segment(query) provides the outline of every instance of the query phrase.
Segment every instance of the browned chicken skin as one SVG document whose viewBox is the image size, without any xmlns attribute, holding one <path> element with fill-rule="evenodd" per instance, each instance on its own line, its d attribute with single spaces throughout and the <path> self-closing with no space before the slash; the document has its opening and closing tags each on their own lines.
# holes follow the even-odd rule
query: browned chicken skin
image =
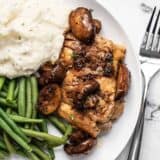
<svg viewBox="0 0 160 160">
<path fill-rule="evenodd" d="M 96 137 L 103 131 L 111 129 L 113 121 L 117 119 L 123 113 L 124 107 L 124 97 L 129 89 L 130 79 L 130 74 L 127 68 L 123 63 L 126 51 L 125 47 L 120 45 L 115 44 L 111 41 L 104 38 L 98 34 L 100 31 L 102 26 L 100 21 L 92 18 L 91 10 L 81 7 L 71 12 L 69 18 L 70 30 L 65 33 L 65 38 L 63 47 L 59 59 L 55 65 L 48 63 L 41 67 L 39 72 L 40 74 L 39 83 L 42 88 L 39 100 L 39 110 L 46 115 L 50 114 L 56 111 L 59 116 L 63 118 L 75 127 L 77 130 L 70 138 L 70 143 L 66 144 L 64 148 L 68 154 L 77 154 L 86 152 L 94 146 Z M 54 88 L 50 93 L 49 88 Z M 53 83 L 59 84 L 57 86 Z"/>
<path fill-rule="evenodd" d="M 61 91 L 59 86 L 55 84 L 49 84 L 45 86 L 40 92 L 38 103 L 39 111 L 45 115 L 48 115 L 54 112 L 59 106 L 61 102 Z"/>
</svg>

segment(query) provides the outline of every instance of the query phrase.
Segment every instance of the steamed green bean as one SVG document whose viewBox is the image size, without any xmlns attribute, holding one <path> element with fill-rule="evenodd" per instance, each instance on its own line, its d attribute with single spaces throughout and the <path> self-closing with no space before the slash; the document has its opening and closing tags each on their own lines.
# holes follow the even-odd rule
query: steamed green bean
<svg viewBox="0 0 160 160">
<path fill-rule="evenodd" d="M 21 130 L 13 120 L 11 120 L 9 116 L 8 117 L 8 113 L 7 115 L 0 107 L 0 117 L 4 119 L 6 122 L 14 131 L 16 133 L 27 142 L 28 142 L 28 138 L 27 137 Z"/>
<path fill-rule="evenodd" d="M 27 78 L 26 87 L 26 95 L 27 99 L 26 97 L 27 101 L 26 106 L 27 107 L 26 112 L 26 116 L 27 118 L 31 118 L 32 116 L 32 108 L 33 110 L 32 103 L 32 96 L 31 83 L 30 78 Z"/>
<path fill-rule="evenodd" d="M 7 149 L 8 150 L 10 154 L 16 153 L 16 152 L 8 137 L 6 134 L 7 133 L 3 133 L 4 142 L 5 142 Z"/>
<path fill-rule="evenodd" d="M 28 136 L 36 138 L 41 138 L 43 140 L 47 141 L 48 145 L 49 143 L 50 145 L 55 147 L 66 143 L 66 137 L 59 137 L 52 135 L 46 133 L 33 130 L 27 129 L 22 128 L 22 131 Z"/>
<path fill-rule="evenodd" d="M 28 118 L 16 115 L 11 115 L 10 113 L 9 117 L 14 121 L 20 123 L 43 123 L 43 119 L 36 119 Z"/>
<path fill-rule="evenodd" d="M 5 82 L 6 78 L 4 77 L 0 77 L 0 90 L 1 90 Z"/>
<path fill-rule="evenodd" d="M 34 145 L 31 145 L 33 152 L 37 155 L 43 160 L 50 160 L 49 156 L 44 152 L 39 149 L 39 148 Z"/>
<path fill-rule="evenodd" d="M 0 128 L 4 130 L 10 137 L 27 151 L 30 152 L 32 151 L 32 148 L 19 136 L 14 132 L 13 131 L 8 125 L 1 117 L 0 120 Z"/>
<path fill-rule="evenodd" d="M 25 114 L 26 108 L 25 110 L 26 100 L 25 93 L 26 89 L 25 84 L 26 81 L 24 77 L 22 77 L 21 79 L 20 77 L 19 84 L 18 101 L 18 112 L 20 116 L 25 116 Z"/>
<path fill-rule="evenodd" d="M 8 102 L 12 102 L 14 99 L 14 94 L 16 83 L 15 79 L 14 79 L 10 81 L 9 84 L 7 96 L 7 100 Z"/>
<path fill-rule="evenodd" d="M 0 97 L 0 104 L 5 106 L 13 108 L 17 108 L 17 105 L 15 101 L 9 102 L 4 98 Z"/>
<path fill-rule="evenodd" d="M 64 123 L 61 122 L 58 118 L 54 116 L 51 116 L 48 118 L 50 122 L 64 134 L 66 130 L 66 125 L 65 127 Z"/>
</svg>

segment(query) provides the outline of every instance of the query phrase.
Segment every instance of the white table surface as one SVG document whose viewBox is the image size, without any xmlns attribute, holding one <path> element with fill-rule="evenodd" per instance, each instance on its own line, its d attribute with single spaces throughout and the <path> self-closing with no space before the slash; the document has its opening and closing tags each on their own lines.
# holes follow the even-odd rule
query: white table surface
<svg viewBox="0 0 160 160">
<path fill-rule="evenodd" d="M 138 55 L 139 48 L 144 34 L 144 32 L 146 27 L 150 16 L 150 13 L 146 13 L 142 11 L 140 4 L 143 2 L 147 4 L 153 8 L 156 5 L 158 5 L 158 1 L 160 6 L 160 2 L 159 0 L 96 0 L 99 2 L 105 7 L 109 9 L 111 12 L 116 18 L 125 30 L 129 37 L 133 46 L 137 52 Z M 150 87 L 149 97 L 148 100 L 150 104 L 147 108 L 147 112 L 145 122 L 145 124 L 142 147 L 141 151 L 140 160 L 160 160 L 160 95 L 159 91 L 157 95 L 158 87 L 160 90 L 160 83 L 156 83 L 160 78 L 160 73 L 154 80 Z M 126 160 L 127 158 L 130 143 L 129 143 L 124 150 L 117 160 Z M 151 113 L 156 110 L 154 117 L 151 117 Z"/>
</svg>

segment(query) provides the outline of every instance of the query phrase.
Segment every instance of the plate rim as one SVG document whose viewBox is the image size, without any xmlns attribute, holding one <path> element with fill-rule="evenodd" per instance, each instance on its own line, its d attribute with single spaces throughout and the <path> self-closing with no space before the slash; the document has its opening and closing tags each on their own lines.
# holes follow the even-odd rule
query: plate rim
<svg viewBox="0 0 160 160">
<path fill-rule="evenodd" d="M 139 72 L 138 73 L 138 77 L 141 77 L 140 80 L 140 87 L 141 95 L 140 93 L 141 97 L 142 97 L 143 87 L 142 78 L 141 71 L 140 63 L 139 58 L 137 53 L 136 55 L 136 50 L 133 46 L 133 44 L 130 39 L 129 36 L 125 30 L 123 26 L 118 19 L 112 12 L 110 8 L 106 6 L 104 7 L 102 3 L 97 1 L 98 0 L 92 0 L 95 2 L 92 2 L 97 4 L 95 5 L 99 5 L 99 7 L 103 8 L 109 15 L 117 24 L 121 29 L 126 39 L 127 40 L 130 47 L 133 52 L 133 55 L 135 58 L 136 65 Z M 138 107 L 139 105 L 139 110 L 137 115 L 136 116 L 136 121 L 135 121 L 133 126 L 134 126 L 130 132 L 130 136 L 129 137 L 125 142 L 123 147 L 121 147 L 121 148 L 114 157 L 114 160 L 118 158 L 127 146 L 127 145 L 131 139 L 132 136 L 134 132 L 138 119 L 140 113 L 141 105 L 142 98 L 141 99 L 140 97 L 139 103 L 140 104 L 136 106 Z M 138 50 L 139 52 L 139 49 Z"/>
</svg>

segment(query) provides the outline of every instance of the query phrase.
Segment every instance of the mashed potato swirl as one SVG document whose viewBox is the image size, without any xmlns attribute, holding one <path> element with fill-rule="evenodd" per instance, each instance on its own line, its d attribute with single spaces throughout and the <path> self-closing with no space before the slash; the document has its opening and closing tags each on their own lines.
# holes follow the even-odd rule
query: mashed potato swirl
<svg viewBox="0 0 160 160">
<path fill-rule="evenodd" d="M 54 62 L 58 57 L 63 44 L 64 38 L 63 34 L 65 30 L 68 26 L 68 18 L 69 10 L 62 5 L 60 1 L 54 0 L 0 0 L 0 7 L 1 5 L 0 14 L 0 75 L 3 75 L 12 78 L 20 76 L 27 75 L 34 73 L 43 63 L 51 59 Z"/>
</svg>

